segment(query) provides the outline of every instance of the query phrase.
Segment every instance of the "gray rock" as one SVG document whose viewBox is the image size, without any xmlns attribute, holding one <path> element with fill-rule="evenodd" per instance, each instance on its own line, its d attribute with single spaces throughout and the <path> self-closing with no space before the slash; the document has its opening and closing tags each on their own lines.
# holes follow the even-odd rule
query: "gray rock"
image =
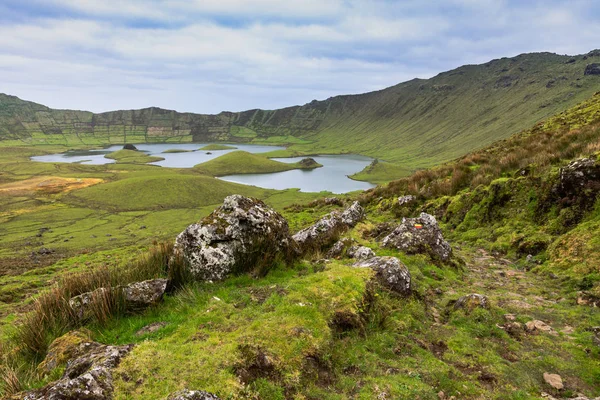
<svg viewBox="0 0 600 400">
<path fill-rule="evenodd" d="M 278 258 L 289 259 L 294 252 L 294 243 L 291 239 L 287 221 L 278 213 L 259 200 L 236 195 L 226 197 L 222 205 L 198 223 L 189 226 L 176 237 L 175 252 L 182 255 L 189 264 L 189 271 L 195 279 L 213 281 L 225 279 L 228 275 L 267 268 Z"/>
<path fill-rule="evenodd" d="M 564 197 L 571 197 L 583 191 L 590 183 L 600 181 L 600 165 L 597 164 L 596 161 L 590 158 L 583 158 L 571 162 L 566 166 L 560 169 L 560 174 L 559 193 Z"/>
<path fill-rule="evenodd" d="M 584 72 L 584 75 L 600 75 L 600 64 L 596 63 L 592 63 L 587 65 Z"/>
<path fill-rule="evenodd" d="M 191 390 L 186 389 L 173 393 L 168 396 L 167 400 L 221 400 L 216 395 L 203 391 Z"/>
<path fill-rule="evenodd" d="M 404 218 L 399 226 L 392 231 L 389 235 L 384 238 L 382 243 L 384 247 L 393 248 L 403 251 L 408 254 L 415 254 L 424 253 L 428 254 L 434 259 L 444 261 L 449 261 L 452 255 L 452 250 L 448 242 L 444 240 L 441 230 L 438 225 L 436 219 L 431 215 L 422 212 L 418 218 Z"/>
<path fill-rule="evenodd" d="M 364 210 L 358 202 L 354 202 L 351 206 L 342 213 L 335 211 L 328 214 L 322 218 L 313 225 L 304 229 L 292 236 L 293 240 L 297 243 L 300 250 L 304 253 L 324 248 L 336 241 L 340 234 L 353 227 L 365 217 Z"/>
<path fill-rule="evenodd" d="M 137 282 L 124 286 L 120 286 L 112 288 L 101 288 L 74 297 L 69 300 L 69 304 L 79 318 L 85 320 L 93 318 L 93 308 L 92 306 L 94 301 L 117 299 L 121 296 L 127 311 L 136 311 L 157 303 L 161 300 L 166 290 L 168 279 L 155 279 Z"/>
<path fill-rule="evenodd" d="M 401 206 L 407 205 L 412 203 L 416 201 L 416 197 L 412 195 L 406 195 L 398 198 L 398 205 Z"/>
<path fill-rule="evenodd" d="M 137 336 L 142 336 L 148 334 L 153 333 L 159 330 L 167 325 L 167 322 L 154 322 L 139 329 L 135 334 Z"/>
<path fill-rule="evenodd" d="M 376 255 L 373 250 L 365 246 L 351 246 L 347 251 L 347 253 L 348 257 L 357 259 L 358 260 L 363 260 L 371 258 L 376 256 Z"/>
<path fill-rule="evenodd" d="M 77 351 L 78 357 L 68 361 L 65 371 L 61 379 L 49 384 L 43 388 L 25 393 L 23 399 L 28 400 L 75 400 L 79 399 L 92 400 L 101 400 L 112 399 L 113 389 L 113 382 L 112 369 L 116 367 L 124 356 L 131 351 L 133 345 L 115 346 L 109 346 L 94 342 L 80 343 Z"/>
<path fill-rule="evenodd" d="M 490 308 L 488 297 L 480 294 L 473 293 L 461 297 L 455 302 L 453 307 L 455 310 L 462 309 L 468 312 L 472 311 L 476 308 L 481 308 L 488 309 Z"/>
<path fill-rule="evenodd" d="M 329 258 L 338 258 L 342 257 L 346 255 L 347 251 L 352 245 L 354 242 L 354 240 L 350 238 L 343 238 L 334 243 L 334 244 L 327 253 L 326 256 Z"/>
<path fill-rule="evenodd" d="M 400 260 L 395 257 L 387 257 L 389 256 L 379 257 L 375 256 L 368 259 L 358 261 L 352 266 L 373 269 L 376 273 L 376 279 L 385 287 L 403 296 L 407 296 L 411 294 L 411 277 L 407 268 Z"/>
<path fill-rule="evenodd" d="M 327 205 L 332 205 L 343 206 L 343 202 L 342 199 L 335 197 L 329 197 L 324 199 L 324 203 Z"/>
</svg>

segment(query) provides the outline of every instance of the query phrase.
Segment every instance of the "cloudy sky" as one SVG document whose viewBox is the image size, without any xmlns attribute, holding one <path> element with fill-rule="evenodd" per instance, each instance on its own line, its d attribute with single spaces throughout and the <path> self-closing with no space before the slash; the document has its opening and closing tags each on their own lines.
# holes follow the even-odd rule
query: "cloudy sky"
<svg viewBox="0 0 600 400">
<path fill-rule="evenodd" d="M 564 54 L 581 54 L 600 47 L 600 3 L 595 0 L 428 0 L 117 0 L 0 0 L 0 91 L 54 107 L 100 111 L 158 106 L 183 111 L 214 113 L 224 110 L 236 111 L 254 108 L 272 109 L 326 98 L 337 94 L 358 93 L 380 89 L 415 77 L 426 78 L 461 65 L 486 62 L 490 59 L 537 51 L 548 51 Z"/>
</svg>

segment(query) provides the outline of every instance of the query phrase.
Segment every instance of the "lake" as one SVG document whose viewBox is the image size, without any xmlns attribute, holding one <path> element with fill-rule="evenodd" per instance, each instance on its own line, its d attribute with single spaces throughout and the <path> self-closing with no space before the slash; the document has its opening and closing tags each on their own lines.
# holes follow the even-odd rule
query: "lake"
<svg viewBox="0 0 600 400">
<path fill-rule="evenodd" d="M 372 158 L 356 155 L 325 155 L 312 157 L 324 167 L 311 170 L 294 170 L 282 172 L 265 174 L 244 174 L 225 176 L 218 178 L 226 181 L 279 190 L 293 188 L 297 188 L 304 192 L 313 192 L 328 191 L 334 193 L 344 193 L 352 191 L 369 189 L 375 186 L 371 183 L 353 180 L 346 177 L 362 170 L 371 162 Z M 197 150 L 211 143 L 188 143 L 186 144 L 136 144 L 137 149 L 151 155 L 161 157 L 165 159 L 151 164 L 164 167 L 177 168 L 189 168 L 235 150 L 241 150 L 253 153 L 262 153 L 285 148 L 280 146 L 241 144 L 232 144 L 237 149 L 227 150 L 212 150 L 209 155 L 207 151 Z M 106 154 L 122 149 L 122 145 L 114 145 L 103 149 L 89 150 L 74 150 L 63 153 L 31 157 L 32 161 L 49 162 L 63 162 L 99 165 L 112 163 L 116 160 L 105 158 Z M 293 163 L 299 161 L 304 157 L 294 158 L 274 158 L 274 160 L 287 163 Z M 174 153 L 162 153 L 171 149 L 188 150 L 195 150 L 190 152 Z"/>
</svg>

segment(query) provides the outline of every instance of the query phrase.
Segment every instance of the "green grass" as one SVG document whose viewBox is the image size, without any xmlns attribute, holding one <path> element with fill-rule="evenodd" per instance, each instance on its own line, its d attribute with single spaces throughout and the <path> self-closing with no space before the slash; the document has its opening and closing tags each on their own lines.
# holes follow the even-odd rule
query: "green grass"
<svg viewBox="0 0 600 400">
<path fill-rule="evenodd" d="M 128 150 L 122 149 L 109 154 L 105 155 L 105 158 L 113 159 L 117 161 L 117 163 L 126 163 L 143 164 L 165 160 L 162 157 L 150 156 L 142 152 L 133 150 Z"/>
<path fill-rule="evenodd" d="M 229 150 L 236 149 L 236 147 L 228 145 L 220 144 L 209 144 L 197 150 L 206 151 L 226 150 Z"/>
<path fill-rule="evenodd" d="M 300 162 L 296 163 L 285 163 L 271 160 L 261 155 L 254 154 L 243 151 L 234 151 L 221 156 L 201 164 L 195 165 L 194 170 L 201 173 L 212 176 L 222 176 L 234 174 L 246 174 L 269 173 L 285 171 L 296 169 L 307 169 Z M 310 166 L 307 168 L 314 168 L 322 166 L 318 163 Z"/>
</svg>

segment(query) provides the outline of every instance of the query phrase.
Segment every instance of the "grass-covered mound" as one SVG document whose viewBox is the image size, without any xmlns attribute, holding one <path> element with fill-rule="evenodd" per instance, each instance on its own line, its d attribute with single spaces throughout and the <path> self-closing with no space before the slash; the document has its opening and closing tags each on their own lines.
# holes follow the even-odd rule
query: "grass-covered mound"
<svg viewBox="0 0 600 400">
<path fill-rule="evenodd" d="M 105 158 L 116 160 L 117 163 L 124 163 L 143 164 L 165 160 L 162 157 L 150 156 L 140 151 L 123 149 L 105 155 Z"/>
<path fill-rule="evenodd" d="M 209 144 L 199 149 L 199 150 L 203 151 L 207 151 L 226 150 L 231 150 L 236 149 L 236 147 L 228 145 L 220 144 Z"/>
<path fill-rule="evenodd" d="M 376 159 L 361 171 L 349 176 L 351 179 L 370 182 L 380 184 L 387 183 L 410 175 L 412 171 L 404 167 L 394 164 L 382 161 Z"/>
<path fill-rule="evenodd" d="M 294 169 L 310 169 L 322 166 L 317 163 L 311 163 L 308 165 L 301 162 L 295 163 L 285 163 L 271 160 L 261 155 L 254 154 L 243 151 L 236 151 L 226 154 L 214 159 L 195 166 L 194 170 L 207 175 L 214 176 L 221 176 L 235 174 L 247 174 L 270 173 L 286 171 Z"/>
</svg>

